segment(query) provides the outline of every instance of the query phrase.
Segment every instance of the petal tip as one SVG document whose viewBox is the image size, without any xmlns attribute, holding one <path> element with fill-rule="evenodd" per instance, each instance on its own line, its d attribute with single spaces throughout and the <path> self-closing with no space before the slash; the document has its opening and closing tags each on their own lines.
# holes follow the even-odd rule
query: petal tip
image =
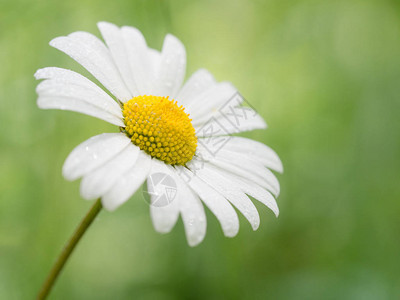
<svg viewBox="0 0 400 300">
<path fill-rule="evenodd" d="M 260 125 L 260 129 L 267 129 L 268 127 L 268 126 L 265 120 L 260 116 L 261 121 L 262 123 Z"/>
<path fill-rule="evenodd" d="M 119 27 L 114 24 L 106 21 L 99 21 L 101 22 L 97 22 L 97 26 L 100 31 L 102 31 L 104 29 L 108 28 L 112 28 L 119 29 L 117 28 Z"/>
<path fill-rule="evenodd" d="M 277 207 L 273 210 L 273 214 L 274 213 L 276 218 L 278 218 L 280 213 L 279 208 Z"/>
<path fill-rule="evenodd" d="M 33 74 L 35 75 L 33 75 L 36 80 L 44 79 L 43 78 L 43 69 L 39 69 Z"/>
<path fill-rule="evenodd" d="M 68 181 L 73 181 L 77 179 L 76 176 L 73 175 L 70 170 L 66 169 L 67 168 L 63 168 L 62 171 L 62 176 Z"/>
<path fill-rule="evenodd" d="M 260 225 L 260 220 L 257 220 L 259 221 L 253 224 L 251 224 L 253 231 L 259 230 L 258 229 Z"/>
<path fill-rule="evenodd" d="M 66 37 L 57 37 L 53 39 L 49 42 L 49 44 L 50 46 L 56 48 L 58 47 L 60 41 L 64 39 Z"/>
<path fill-rule="evenodd" d="M 191 247 L 195 247 L 199 245 L 204 239 L 204 235 L 203 237 L 192 239 L 188 239 L 187 242 L 188 240 L 188 245 Z"/>
<path fill-rule="evenodd" d="M 227 230 L 224 231 L 224 233 L 225 237 L 232 238 L 236 236 L 238 234 L 239 230 L 239 226 L 236 228 L 231 228 Z"/>
<path fill-rule="evenodd" d="M 171 43 L 173 47 L 179 47 L 176 49 L 179 49 L 180 47 L 181 52 L 185 55 L 186 55 L 186 51 L 185 47 L 181 41 L 175 36 L 169 33 L 165 36 L 163 47 L 163 48 L 167 45 Z"/>
<path fill-rule="evenodd" d="M 284 172 L 284 168 L 282 163 L 279 159 L 279 164 L 277 170 L 276 171 L 281 174 L 285 173 Z"/>
<path fill-rule="evenodd" d="M 108 199 L 107 199 L 104 197 L 102 197 L 101 200 L 103 206 L 107 211 L 112 212 L 116 210 L 119 206 L 120 205 L 114 205 L 114 203 Z"/>
</svg>

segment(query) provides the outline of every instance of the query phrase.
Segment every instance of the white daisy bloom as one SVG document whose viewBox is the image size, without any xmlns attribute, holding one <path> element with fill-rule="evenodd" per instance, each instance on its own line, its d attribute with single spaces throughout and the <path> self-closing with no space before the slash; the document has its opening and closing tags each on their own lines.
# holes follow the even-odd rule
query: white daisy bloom
<svg viewBox="0 0 400 300">
<path fill-rule="evenodd" d="M 239 223 L 235 208 L 245 216 L 255 231 L 260 221 L 258 212 L 248 195 L 266 205 L 278 216 L 279 211 L 275 199 L 279 193 L 279 182 L 269 169 L 279 172 L 283 171 L 282 165 L 276 153 L 264 144 L 246 138 L 234 136 L 230 134 L 266 127 L 265 121 L 253 110 L 247 106 L 244 111 L 252 117 L 238 118 L 245 108 L 239 102 L 229 104 L 232 97 L 239 95 L 235 87 L 227 82 L 217 82 L 207 70 L 201 69 L 196 72 L 183 84 L 186 66 L 186 54 L 184 46 L 177 38 L 169 34 L 165 38 L 161 52 L 148 47 L 142 33 L 135 28 L 125 26 L 121 28 L 107 22 L 100 22 L 98 26 L 105 43 L 90 33 L 78 32 L 51 40 L 50 45 L 64 52 L 86 68 L 103 86 L 108 92 L 80 74 L 70 70 L 53 67 L 37 70 L 35 77 L 43 80 L 37 87 L 38 98 L 37 103 L 40 108 L 68 110 L 83 113 L 106 121 L 119 127 L 119 133 L 104 133 L 88 139 L 73 150 L 64 163 L 63 174 L 68 181 L 82 178 L 80 190 L 82 197 L 89 200 L 100 198 L 104 207 L 112 211 L 128 200 L 146 180 L 151 196 L 150 213 L 155 228 L 158 232 L 165 233 L 171 231 L 181 214 L 189 246 L 194 246 L 202 241 L 206 233 L 206 219 L 203 203 L 218 218 L 225 236 L 232 237 L 238 233 Z M 161 191 L 154 191 L 154 174 L 163 174 L 172 180 L 175 188 L 173 199 L 162 205 L 156 205 Z M 233 115 L 238 123 L 228 119 Z"/>
</svg>

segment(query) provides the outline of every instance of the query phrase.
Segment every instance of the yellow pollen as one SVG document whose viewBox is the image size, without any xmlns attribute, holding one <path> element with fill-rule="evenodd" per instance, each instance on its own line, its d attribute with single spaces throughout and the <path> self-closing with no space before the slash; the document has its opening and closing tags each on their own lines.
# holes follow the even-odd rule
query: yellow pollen
<svg viewBox="0 0 400 300">
<path fill-rule="evenodd" d="M 193 158 L 197 147 L 197 139 L 195 135 L 195 131 L 188 114 L 185 114 L 183 106 L 178 106 L 176 101 L 167 99 L 169 97 L 143 95 L 135 97 L 123 104 L 123 113 L 125 126 L 125 132 L 132 142 L 154 158 L 159 159 L 170 165 L 184 165 Z"/>
</svg>

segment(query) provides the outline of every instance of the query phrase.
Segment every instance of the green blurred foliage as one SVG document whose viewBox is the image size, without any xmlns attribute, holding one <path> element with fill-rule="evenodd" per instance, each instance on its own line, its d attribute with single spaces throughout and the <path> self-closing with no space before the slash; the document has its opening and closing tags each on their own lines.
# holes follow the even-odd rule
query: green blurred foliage
<svg viewBox="0 0 400 300">
<path fill-rule="evenodd" d="M 282 212 L 278 220 L 264 207 L 257 205 L 261 215 L 261 227 L 254 233 L 242 215 L 239 235 L 232 239 L 225 238 L 214 216 L 208 211 L 208 230 L 204 242 L 194 249 L 187 246 L 181 220 L 170 234 L 160 235 L 152 228 L 147 205 L 139 192 L 115 213 L 102 212 L 69 261 L 52 294 L 53 299 L 398 299 L 400 295 L 400 217 L 400 189 L 399 180 L 400 158 L 400 82 L 400 7 L 397 1 L 360 0 L 228 1 L 84 0 L 56 1 L 0 0 L 0 299 L 31 299 L 36 293 L 65 241 L 91 204 L 79 198 L 79 182 L 66 182 L 60 174 L 65 157 L 76 145 L 95 134 L 115 131 L 114 127 L 96 119 L 70 112 L 38 110 L 36 103 L 34 72 L 40 67 L 51 66 L 67 67 L 89 75 L 76 62 L 47 45 L 52 38 L 79 30 L 89 31 L 99 36 L 95 23 L 101 20 L 138 27 L 145 35 L 150 46 L 160 49 L 164 35 L 169 31 L 184 41 L 188 54 L 188 75 L 200 67 L 208 68 L 219 80 L 230 80 L 269 123 L 269 129 L 245 134 L 271 146 L 280 154 L 286 171 L 279 176 L 282 192 L 278 200 Z"/>
</svg>

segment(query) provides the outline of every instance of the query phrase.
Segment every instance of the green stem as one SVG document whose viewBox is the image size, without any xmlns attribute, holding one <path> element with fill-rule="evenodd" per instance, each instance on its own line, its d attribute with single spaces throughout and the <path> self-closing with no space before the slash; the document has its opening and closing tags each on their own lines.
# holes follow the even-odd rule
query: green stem
<svg viewBox="0 0 400 300">
<path fill-rule="evenodd" d="M 46 299 L 58 276 L 76 246 L 84 234 L 98 214 L 101 210 L 102 206 L 100 198 L 99 198 L 84 217 L 72 236 L 67 243 L 53 266 L 51 270 L 38 295 L 37 300 Z"/>
</svg>

